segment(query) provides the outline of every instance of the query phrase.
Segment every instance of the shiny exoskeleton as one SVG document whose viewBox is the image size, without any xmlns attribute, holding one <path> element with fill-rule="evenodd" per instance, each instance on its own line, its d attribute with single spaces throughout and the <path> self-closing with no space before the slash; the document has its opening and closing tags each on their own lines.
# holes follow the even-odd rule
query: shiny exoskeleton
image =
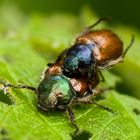
<svg viewBox="0 0 140 140">
<path fill-rule="evenodd" d="M 71 86 L 72 86 L 68 79 L 64 76 L 63 75 L 59 75 L 51 76 L 53 75 L 49 75 L 43 79 L 40 83 L 38 87 L 36 93 L 37 91 L 38 99 L 38 104 L 39 108 L 40 108 L 46 111 L 50 109 L 54 109 L 58 108 L 61 109 L 65 109 L 65 106 L 69 104 L 71 100 L 75 97 L 75 92 Z"/>
<path fill-rule="evenodd" d="M 67 75 L 78 74 L 80 71 L 80 69 L 89 69 L 89 67 L 93 64 L 95 64 L 95 60 L 93 55 L 92 53 L 94 49 L 94 45 L 90 44 L 76 44 L 71 47 L 71 48 L 67 50 L 66 55 L 64 59 L 63 68 L 63 73 Z"/>
<path fill-rule="evenodd" d="M 92 31 L 91 28 L 92 28 L 98 23 L 105 19 L 101 19 L 94 24 L 90 26 L 77 37 L 73 46 L 65 50 L 63 54 L 64 58 L 63 65 L 62 69 L 64 74 L 70 77 L 73 75 L 81 74 L 82 75 L 85 70 L 90 72 L 94 72 L 95 68 L 102 69 L 110 67 L 118 63 L 123 61 L 125 55 L 128 50 L 132 45 L 134 38 L 133 36 L 130 45 L 125 49 L 127 50 L 123 51 L 123 44 L 119 37 L 114 33 L 110 30 L 104 29 L 105 30 Z"/>
<path fill-rule="evenodd" d="M 100 81 L 99 75 L 98 74 L 98 70 L 96 70 L 93 74 L 91 80 L 88 79 L 88 72 L 84 72 L 84 75 L 82 76 L 77 75 L 73 76 L 70 79 L 69 77 L 70 84 L 71 82 L 72 88 L 73 88 L 75 92 L 77 97 L 82 97 L 86 95 L 87 94 L 92 94 L 92 90 L 97 86 Z M 57 59 L 55 63 L 50 66 L 45 72 L 44 76 L 47 77 L 49 76 L 47 75 L 53 75 L 51 76 L 60 75 L 64 72 L 62 71 L 63 63 L 63 59 L 61 56 L 61 59 Z"/>
</svg>

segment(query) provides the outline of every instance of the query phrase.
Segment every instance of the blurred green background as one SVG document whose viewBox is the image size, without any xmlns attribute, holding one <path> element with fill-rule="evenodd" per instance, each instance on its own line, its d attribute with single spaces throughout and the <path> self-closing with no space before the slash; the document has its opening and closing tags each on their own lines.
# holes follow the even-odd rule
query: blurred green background
<svg viewBox="0 0 140 140">
<path fill-rule="evenodd" d="M 94 13 L 100 17 L 105 16 L 111 16 L 114 23 L 122 23 L 132 25 L 137 27 L 140 28 L 140 18 L 139 9 L 140 1 L 138 0 L 119 0 L 115 1 L 109 0 L 104 1 L 102 0 L 81 0 L 77 1 L 73 0 L 69 1 L 63 0 L 57 0 L 53 1 L 49 0 L 39 0 L 41 1 L 33 0 L 1 0 L 1 4 L 6 3 L 13 4 L 19 8 L 23 12 L 27 14 L 34 13 L 34 12 L 47 15 L 57 13 L 59 12 L 64 13 L 71 13 L 77 15 L 80 13 L 82 8 L 86 6 L 89 6 L 94 12 Z"/>
</svg>

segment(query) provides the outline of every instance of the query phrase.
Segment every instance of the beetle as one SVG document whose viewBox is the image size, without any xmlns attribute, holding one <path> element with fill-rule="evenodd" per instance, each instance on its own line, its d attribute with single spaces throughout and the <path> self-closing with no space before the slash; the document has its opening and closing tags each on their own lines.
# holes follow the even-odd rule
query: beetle
<svg viewBox="0 0 140 140">
<path fill-rule="evenodd" d="M 71 122 L 74 126 L 77 132 L 79 129 L 75 121 L 75 117 L 73 112 L 70 107 L 71 104 L 74 103 L 93 103 L 101 108 L 113 113 L 113 112 L 110 108 L 103 106 L 92 100 L 91 99 L 98 94 L 105 91 L 98 91 L 94 94 L 95 93 L 91 94 L 89 91 L 89 84 L 93 90 L 97 85 L 99 83 L 98 80 L 98 76 L 96 75 L 94 75 L 94 81 L 91 82 L 93 83 L 88 83 L 89 81 L 85 79 L 81 78 L 71 78 L 71 79 L 63 75 L 58 74 L 53 75 L 49 74 L 47 75 L 45 75 L 41 82 L 39 84 L 37 88 L 26 85 L 18 85 L 16 86 L 8 83 L 3 83 L 5 89 L 4 90 L 4 91 L 8 91 L 6 89 L 9 87 L 25 89 L 28 89 L 35 92 L 37 96 L 38 100 L 38 107 L 42 110 L 47 111 L 60 109 L 61 110 L 65 110 L 68 112 Z"/>
<path fill-rule="evenodd" d="M 70 78 L 70 82 L 75 91 L 77 96 L 80 97 L 81 97 L 88 94 L 92 94 L 92 90 L 99 84 L 100 80 L 99 74 L 97 73 L 99 73 L 97 69 L 93 74 L 92 76 L 92 80 L 89 80 L 88 77 L 88 73 L 85 71 L 83 76 L 81 76 L 77 74 L 78 75 L 74 75 Z M 65 75 L 62 70 L 64 58 L 63 60 L 63 54 L 61 54 L 61 56 L 60 54 L 54 64 L 50 64 L 52 65 L 50 66 L 45 70 L 44 77 L 46 76 L 47 77 L 49 75 L 61 75 L 61 74 Z"/>
<path fill-rule="evenodd" d="M 46 112 L 51 111 L 49 110 L 54 110 L 58 109 L 63 110 L 67 110 L 69 114 L 71 122 L 75 127 L 77 131 L 78 129 L 78 127 L 75 122 L 75 118 L 73 113 L 69 106 L 72 101 L 76 96 L 76 94 L 68 78 L 63 75 L 47 75 L 49 76 L 45 76 L 39 84 L 37 88 L 26 85 L 17 85 L 17 86 L 7 83 L 2 83 L 4 87 L 4 91 L 7 91 L 7 88 L 12 87 L 12 88 L 16 88 L 27 89 L 35 92 L 37 96 L 38 100 L 38 107 L 42 110 Z"/>
<path fill-rule="evenodd" d="M 69 77 L 74 77 L 77 75 L 83 75 L 85 71 L 90 71 L 88 72 L 90 80 L 92 73 L 94 73 L 95 69 L 103 69 L 108 68 L 118 63 L 123 61 L 126 54 L 129 49 L 132 45 L 134 41 L 134 37 L 133 35 L 130 43 L 127 48 L 123 51 L 123 44 L 119 37 L 114 33 L 110 30 L 106 29 L 104 29 L 96 31 L 92 31 L 93 26 L 94 27 L 102 21 L 106 20 L 108 18 L 102 18 L 92 25 L 88 27 L 75 39 L 75 43 L 71 47 L 66 49 L 62 52 L 58 58 L 58 59 L 62 59 L 63 57 L 63 61 L 62 68 L 63 74 Z M 97 71 L 101 74 L 100 70 Z"/>
<path fill-rule="evenodd" d="M 61 109 L 59 110 L 64 110 L 68 111 L 69 116 L 72 123 L 76 129 L 76 131 L 79 129 L 75 121 L 75 117 L 73 112 L 70 107 L 71 104 L 74 103 L 93 103 L 101 108 L 111 112 L 113 111 L 110 108 L 103 106 L 92 100 L 95 96 L 105 91 L 107 89 L 103 90 L 97 90 L 96 92 L 96 87 L 99 83 L 100 82 L 99 77 L 97 72 L 95 72 L 93 76 L 93 80 L 91 81 L 88 80 L 86 75 L 82 77 L 75 77 L 71 78 L 64 76 L 66 75 L 61 74 L 62 60 L 63 59 L 57 59 L 57 63 L 54 63 L 53 65 L 46 69 L 43 79 L 42 79 L 37 88 L 26 85 L 20 85 L 16 86 L 8 83 L 9 84 L 3 83 L 3 84 L 5 88 L 4 91 L 7 91 L 6 88 L 11 87 L 15 88 L 28 89 L 35 92 L 37 96 L 38 102 L 38 107 L 42 110 L 46 111 Z M 93 91 L 94 89 L 94 93 Z"/>
</svg>

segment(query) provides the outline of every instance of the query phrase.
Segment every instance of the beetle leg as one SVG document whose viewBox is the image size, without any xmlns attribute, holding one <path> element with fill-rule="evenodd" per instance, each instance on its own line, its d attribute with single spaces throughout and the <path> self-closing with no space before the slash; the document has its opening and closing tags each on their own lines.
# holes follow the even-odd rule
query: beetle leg
<svg viewBox="0 0 140 140">
<path fill-rule="evenodd" d="M 113 87 L 110 87 L 102 89 L 96 88 L 93 90 L 92 91 L 90 90 L 86 93 L 87 94 L 81 97 L 75 98 L 73 101 L 73 103 L 92 103 L 92 99 L 93 101 L 95 97 L 107 91 L 115 89 Z"/>
<path fill-rule="evenodd" d="M 110 87 L 102 89 L 97 89 L 93 90 L 93 94 L 92 98 L 97 97 L 96 96 L 101 94 L 107 91 L 112 90 L 115 88 L 113 87 Z M 101 108 L 110 112 L 114 114 L 113 110 L 105 106 L 99 104 L 93 99 L 92 99 L 92 103 Z"/>
<path fill-rule="evenodd" d="M 48 63 L 47 66 L 50 67 L 51 67 L 56 63 L 60 62 L 64 57 L 65 56 L 68 49 L 64 49 L 57 58 L 55 63 Z"/>
<path fill-rule="evenodd" d="M 101 81 L 104 82 L 105 82 L 105 79 L 101 71 L 99 70 L 96 71 L 99 73 L 99 74 L 101 78 Z"/>
<path fill-rule="evenodd" d="M 88 75 L 89 79 L 93 80 L 95 75 L 94 75 L 96 71 L 97 75 L 96 73 L 97 76 L 99 74 L 101 78 L 101 81 L 104 82 L 105 82 L 105 79 L 102 73 L 98 68 L 97 70 L 96 64 L 96 60 L 94 65 L 93 63 L 89 69 Z"/>
<path fill-rule="evenodd" d="M 10 84 L 6 84 L 3 86 L 7 87 L 20 88 L 28 89 L 34 91 L 36 91 L 36 88 L 26 85 L 17 85 L 17 86 Z"/>
<path fill-rule="evenodd" d="M 77 100 L 72 101 L 77 104 L 83 104 L 81 103 L 88 104 L 94 104 L 102 109 L 106 110 L 114 114 L 113 110 L 105 106 L 99 104 L 94 100 L 94 96 L 95 97 L 100 94 L 109 90 L 112 90 L 113 88 L 114 87 L 111 87 L 103 89 L 99 89 L 97 90 L 96 88 L 96 90 L 92 92 L 92 95 L 90 90 L 90 92 L 86 94 L 86 96 L 79 98 L 75 99 Z"/>
<path fill-rule="evenodd" d="M 98 104 L 94 99 L 93 101 L 91 102 L 97 106 L 102 109 L 110 112 L 114 114 L 114 111 L 110 108 L 109 107 Z"/>
<path fill-rule="evenodd" d="M 77 125 L 76 126 L 75 117 L 73 111 L 71 110 L 69 106 L 66 106 L 67 111 L 68 111 L 71 122 L 76 129 L 77 132 L 79 129 Z"/>
<path fill-rule="evenodd" d="M 94 77 L 94 74 L 96 72 L 96 67 L 95 67 L 92 65 L 90 67 L 88 71 L 88 78 L 89 78 L 89 80 L 93 80 Z M 96 62 L 95 62 L 96 63 Z M 96 64 L 95 65 L 96 65 Z"/>
<path fill-rule="evenodd" d="M 74 103 L 77 104 L 83 104 L 83 103 L 87 104 L 91 103 L 91 97 L 93 96 L 91 92 L 88 93 L 82 97 L 77 98 L 74 100 L 73 101 L 73 105 Z"/>
<path fill-rule="evenodd" d="M 93 24 L 85 28 L 83 32 L 81 32 L 79 36 L 77 38 L 82 36 L 86 34 L 91 31 L 91 29 L 103 21 L 108 21 L 112 18 L 108 17 L 103 17 L 98 20 Z"/>
<path fill-rule="evenodd" d="M 56 63 L 62 60 L 64 56 L 65 56 L 68 49 L 64 49 L 57 58 L 56 61 Z M 54 63 L 48 63 L 47 66 L 50 67 L 54 65 Z"/>
<path fill-rule="evenodd" d="M 124 58 L 128 51 L 132 46 L 134 42 L 135 36 L 133 34 L 130 42 L 130 43 L 123 53 L 122 58 Z"/>
<path fill-rule="evenodd" d="M 100 108 L 104 110 L 108 111 L 114 114 L 114 111 L 110 108 L 106 106 L 98 104 L 95 100 L 92 100 L 92 96 L 94 95 L 89 95 L 89 96 L 82 98 L 77 99 L 74 103 L 79 104 L 94 104 Z"/>
<path fill-rule="evenodd" d="M 57 62 L 61 61 L 66 54 L 68 50 L 69 49 L 64 49 L 57 58 L 56 61 Z"/>
<path fill-rule="evenodd" d="M 103 17 L 98 20 L 93 24 L 87 27 L 87 29 L 91 30 L 91 29 L 103 21 L 110 21 L 112 19 L 109 17 Z"/>
</svg>

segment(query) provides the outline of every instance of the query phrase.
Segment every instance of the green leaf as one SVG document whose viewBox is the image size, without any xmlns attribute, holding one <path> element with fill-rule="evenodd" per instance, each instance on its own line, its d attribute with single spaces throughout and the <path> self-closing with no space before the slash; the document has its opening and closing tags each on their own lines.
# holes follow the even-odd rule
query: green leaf
<svg viewBox="0 0 140 140">
<path fill-rule="evenodd" d="M 93 104 L 71 105 L 76 118 L 76 122 L 81 131 L 76 134 L 74 132 L 74 128 L 70 121 L 67 113 L 62 111 L 44 112 L 37 108 L 37 98 L 35 94 L 27 90 L 11 89 L 8 93 L 9 100 L 12 100 L 12 105 L 7 102 L 8 99 L 2 98 L 4 95 L 3 91 L 0 92 L 0 139 L 23 140 L 27 139 L 40 140 L 50 140 L 54 139 L 56 140 L 83 139 L 106 140 L 110 139 L 123 140 L 136 140 L 140 139 L 140 100 L 122 94 L 115 91 L 108 91 L 103 95 L 104 99 L 97 101 L 100 105 L 107 106 L 113 110 L 114 114 L 100 108 Z M 70 41 L 79 29 L 79 24 L 84 25 L 91 23 L 95 19 L 90 11 L 86 9 L 86 12 L 83 11 L 81 17 L 78 19 L 72 15 L 60 14 L 48 17 L 40 15 L 33 15 L 29 17 L 24 21 L 21 14 L 15 15 L 20 12 L 11 13 L 16 22 L 14 22 L 10 17 L 10 12 L 2 12 L 3 22 L 0 26 L 1 30 L 0 49 L 0 81 L 5 81 L 16 85 L 20 83 L 32 86 L 37 87 L 40 81 L 40 75 L 43 71 L 48 61 L 54 61 L 56 57 L 66 46 L 70 46 Z M 122 79 L 106 71 L 104 73 L 106 82 L 100 84 L 100 88 L 103 88 L 115 85 Z M 131 59 L 134 64 L 138 66 L 138 62 Z M 129 62 L 127 58 L 125 63 L 121 64 L 126 66 L 126 62 Z M 128 70 L 124 67 L 124 74 Z M 87 23 L 81 22 L 86 20 Z"/>
</svg>

